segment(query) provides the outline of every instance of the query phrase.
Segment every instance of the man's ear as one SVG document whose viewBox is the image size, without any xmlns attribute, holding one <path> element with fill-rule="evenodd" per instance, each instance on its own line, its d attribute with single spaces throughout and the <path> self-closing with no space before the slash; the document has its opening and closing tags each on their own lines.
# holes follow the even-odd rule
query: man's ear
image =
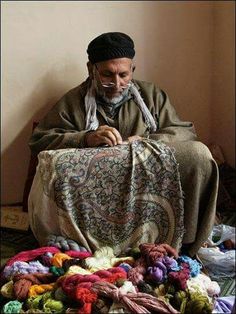
<svg viewBox="0 0 236 314">
<path fill-rule="evenodd" d="M 88 74 L 90 79 L 91 78 L 92 80 L 93 76 L 93 66 L 91 62 L 89 60 L 87 63 Z"/>
<path fill-rule="evenodd" d="M 136 66 L 133 62 L 132 67 L 132 72 L 134 72 L 136 68 Z"/>
</svg>

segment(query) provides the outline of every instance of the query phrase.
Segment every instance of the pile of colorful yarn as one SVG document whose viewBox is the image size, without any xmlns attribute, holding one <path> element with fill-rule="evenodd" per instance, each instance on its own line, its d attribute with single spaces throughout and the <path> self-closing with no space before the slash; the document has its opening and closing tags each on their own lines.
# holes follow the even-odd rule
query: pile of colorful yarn
<svg viewBox="0 0 236 314">
<path fill-rule="evenodd" d="M 128 250 L 124 256 L 115 256 L 111 247 L 104 247 L 96 251 L 93 255 L 85 250 L 62 250 L 55 246 L 49 246 L 19 253 L 6 263 L 1 274 L 1 313 L 79 313 L 83 314 L 96 313 L 202 313 L 211 313 L 214 306 L 214 297 L 218 295 L 220 291 L 218 284 L 202 273 L 200 262 L 184 255 L 178 256 L 177 251 L 167 244 L 152 244 L 146 243 L 140 245 L 139 248 Z"/>
</svg>

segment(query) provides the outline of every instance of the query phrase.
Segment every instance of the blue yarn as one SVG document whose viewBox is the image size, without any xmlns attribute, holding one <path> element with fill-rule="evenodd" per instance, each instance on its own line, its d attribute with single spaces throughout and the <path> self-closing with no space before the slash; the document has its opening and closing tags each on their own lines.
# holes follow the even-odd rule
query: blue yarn
<svg viewBox="0 0 236 314">
<path fill-rule="evenodd" d="M 183 262 L 188 264 L 190 269 L 190 273 L 191 277 L 195 277 L 199 274 L 202 267 L 202 266 L 197 260 L 193 260 L 193 259 L 185 255 L 180 256 L 177 260 L 179 264 L 180 263 Z"/>
<path fill-rule="evenodd" d="M 132 266 L 127 263 L 122 263 L 118 266 L 125 270 L 126 273 L 128 273 L 131 268 L 132 270 Z"/>
</svg>

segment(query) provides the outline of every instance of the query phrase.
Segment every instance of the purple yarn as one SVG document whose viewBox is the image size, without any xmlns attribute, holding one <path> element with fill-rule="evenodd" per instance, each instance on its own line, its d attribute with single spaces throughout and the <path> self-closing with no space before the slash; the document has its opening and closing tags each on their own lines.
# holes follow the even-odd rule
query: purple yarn
<svg viewBox="0 0 236 314">
<path fill-rule="evenodd" d="M 215 300 L 214 309 L 216 312 L 217 313 L 234 313 L 234 311 L 233 309 L 235 300 L 234 296 L 228 296 L 226 297 L 220 297 Z"/>
<path fill-rule="evenodd" d="M 173 258 L 168 256 L 164 256 L 161 260 L 162 262 L 166 267 L 168 271 L 178 271 L 180 270 L 180 266 L 179 268 L 177 261 Z"/>
<path fill-rule="evenodd" d="M 45 266 L 49 267 L 52 266 L 51 261 L 52 256 L 53 258 L 53 254 L 49 253 L 45 253 L 47 254 L 42 255 L 40 258 L 41 263 Z"/>
<path fill-rule="evenodd" d="M 11 266 L 7 266 L 4 268 L 3 275 L 6 279 L 10 279 L 11 278 L 15 275 L 17 274 L 21 274 L 36 273 L 36 272 L 43 273 L 47 273 L 49 272 L 49 268 L 44 266 L 38 261 L 33 261 L 28 263 L 20 261 L 15 261 Z"/>
<path fill-rule="evenodd" d="M 157 283 L 160 283 L 164 281 L 164 274 L 163 270 L 156 266 L 152 266 L 154 267 L 148 267 L 148 274 L 149 274 L 151 279 Z"/>
</svg>

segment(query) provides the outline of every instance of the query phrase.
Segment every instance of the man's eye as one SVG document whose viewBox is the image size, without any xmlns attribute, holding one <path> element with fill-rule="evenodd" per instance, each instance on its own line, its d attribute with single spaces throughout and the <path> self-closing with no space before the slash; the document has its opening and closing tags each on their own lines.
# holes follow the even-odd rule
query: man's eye
<svg viewBox="0 0 236 314">
<path fill-rule="evenodd" d="M 128 75 L 128 73 L 121 73 L 120 76 L 122 78 L 126 78 Z"/>
<path fill-rule="evenodd" d="M 111 74 L 109 73 L 103 73 L 102 76 L 107 78 L 111 77 Z"/>
</svg>

